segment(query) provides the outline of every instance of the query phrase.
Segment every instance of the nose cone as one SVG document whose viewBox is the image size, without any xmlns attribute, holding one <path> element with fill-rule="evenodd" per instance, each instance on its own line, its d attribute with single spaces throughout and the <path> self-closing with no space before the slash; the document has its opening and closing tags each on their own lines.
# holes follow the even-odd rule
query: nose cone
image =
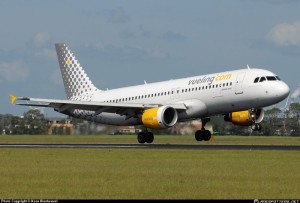
<svg viewBox="0 0 300 203">
<path fill-rule="evenodd" d="M 287 84 L 283 82 L 282 81 L 280 85 L 278 85 L 278 87 L 276 89 L 276 96 L 277 96 L 281 99 L 283 100 L 287 98 L 290 92 L 290 90 Z"/>
</svg>

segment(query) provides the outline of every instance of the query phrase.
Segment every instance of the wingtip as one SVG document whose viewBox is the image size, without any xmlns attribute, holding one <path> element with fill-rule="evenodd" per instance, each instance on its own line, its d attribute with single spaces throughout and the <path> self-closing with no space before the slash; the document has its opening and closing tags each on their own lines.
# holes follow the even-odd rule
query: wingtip
<svg viewBox="0 0 300 203">
<path fill-rule="evenodd" d="M 17 97 L 12 94 L 9 94 L 9 96 L 11 99 L 11 104 L 14 104 L 16 102 L 17 98 Z"/>
</svg>

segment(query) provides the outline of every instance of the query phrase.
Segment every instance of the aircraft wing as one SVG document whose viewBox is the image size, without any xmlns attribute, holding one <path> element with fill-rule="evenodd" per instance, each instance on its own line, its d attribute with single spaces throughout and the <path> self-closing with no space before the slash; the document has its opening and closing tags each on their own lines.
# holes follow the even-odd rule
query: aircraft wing
<svg viewBox="0 0 300 203">
<path fill-rule="evenodd" d="M 53 107 L 56 111 L 61 112 L 78 109 L 81 110 L 95 111 L 95 116 L 103 112 L 112 113 L 124 114 L 128 114 L 128 112 L 135 112 L 139 110 L 147 109 L 162 106 L 161 104 L 153 104 L 131 103 L 109 103 L 105 102 L 87 101 L 60 100 L 50 99 L 35 98 L 21 97 L 17 97 L 10 95 L 12 102 L 10 103 L 23 106 L 46 107 Z M 186 110 L 186 106 L 182 103 L 176 104 L 164 104 L 170 106 L 177 110 Z M 17 101 L 24 101 L 27 103 L 14 103 Z"/>
</svg>

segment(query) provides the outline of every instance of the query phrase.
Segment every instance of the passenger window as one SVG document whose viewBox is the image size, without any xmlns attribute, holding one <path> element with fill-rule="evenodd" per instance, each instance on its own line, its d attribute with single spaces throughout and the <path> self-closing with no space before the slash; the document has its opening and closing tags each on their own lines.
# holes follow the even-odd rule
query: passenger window
<svg viewBox="0 0 300 203">
<path fill-rule="evenodd" d="M 266 80 L 266 78 L 265 77 L 261 77 L 259 82 L 262 82 Z"/>
<path fill-rule="evenodd" d="M 254 83 L 257 83 L 259 81 L 259 77 L 257 77 L 256 79 L 255 77 Z"/>
</svg>

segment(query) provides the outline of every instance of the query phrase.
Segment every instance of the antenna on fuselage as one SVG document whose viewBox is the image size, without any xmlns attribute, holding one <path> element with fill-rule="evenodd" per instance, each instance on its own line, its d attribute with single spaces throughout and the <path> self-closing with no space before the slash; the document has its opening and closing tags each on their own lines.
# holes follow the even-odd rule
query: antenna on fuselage
<svg viewBox="0 0 300 203">
<path fill-rule="evenodd" d="M 247 63 L 247 68 L 250 70 L 251 69 Z"/>
<path fill-rule="evenodd" d="M 144 79 L 144 84 L 147 85 L 147 83 Z"/>
</svg>

